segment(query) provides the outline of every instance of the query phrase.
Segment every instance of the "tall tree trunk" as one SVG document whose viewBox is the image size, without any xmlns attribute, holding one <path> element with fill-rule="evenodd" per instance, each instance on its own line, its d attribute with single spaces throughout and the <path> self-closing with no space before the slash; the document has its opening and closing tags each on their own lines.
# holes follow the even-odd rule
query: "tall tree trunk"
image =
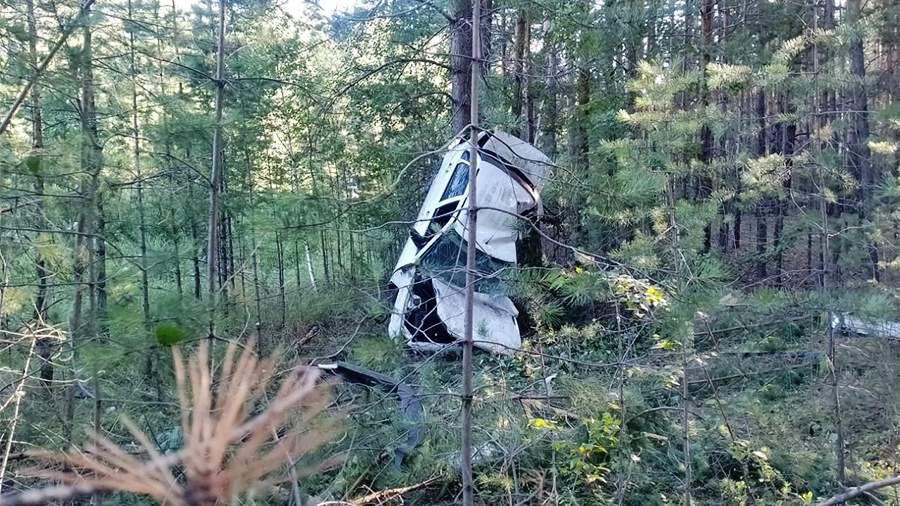
<svg viewBox="0 0 900 506">
<path fill-rule="evenodd" d="M 713 16 L 714 0 L 702 0 L 700 8 L 701 32 L 702 39 L 701 66 L 703 77 L 700 88 L 700 104 L 704 117 L 709 106 L 709 93 L 707 82 L 711 60 Z M 712 158 L 713 141 L 711 129 L 705 120 L 701 126 L 700 137 L 701 142 L 700 163 L 708 167 Z M 701 176 L 697 182 L 698 186 L 697 197 L 705 200 L 712 194 L 712 179 L 707 176 Z M 712 226 L 708 223 L 704 229 L 704 236 L 703 251 L 707 252 L 711 249 L 712 235 Z"/>
<path fill-rule="evenodd" d="M 571 114 L 570 154 L 573 158 L 572 162 L 579 175 L 586 175 L 589 168 L 589 154 L 587 124 L 588 118 L 587 110 L 591 92 L 591 77 L 590 70 L 582 66 L 576 70 L 574 109 Z"/>
<path fill-rule="evenodd" d="M 198 228 L 196 221 L 191 217 L 191 223 L 192 245 L 191 249 L 192 253 L 191 259 L 192 263 L 193 277 L 193 290 L 194 298 L 198 301 L 202 300 L 201 277 L 200 261 L 199 256 L 200 240 Z"/>
<path fill-rule="evenodd" d="M 247 301 L 246 285 L 245 273 L 246 269 L 246 254 L 244 244 L 244 238 L 243 234 L 237 234 L 238 250 L 238 254 L 241 256 L 238 263 L 239 267 L 238 273 L 240 277 L 241 291 L 241 300 L 245 302 Z"/>
<path fill-rule="evenodd" d="M 261 294 L 258 270 L 258 251 L 256 240 L 256 235 L 251 229 L 251 239 L 253 271 L 253 277 L 255 301 L 256 317 L 257 346 L 261 353 L 265 351 L 265 343 L 260 332 L 262 327 L 261 312 Z"/>
<path fill-rule="evenodd" d="M 180 236 L 176 221 L 175 213 L 173 208 L 169 208 L 170 214 L 171 228 L 174 253 L 174 275 L 179 299 L 183 298 L 183 283 L 181 266 L 180 243 Z"/>
<path fill-rule="evenodd" d="M 228 255 L 228 267 L 229 277 L 228 277 L 232 291 L 236 291 L 236 273 L 235 266 L 234 243 L 234 220 L 230 213 L 227 217 L 227 237 L 228 241 L 227 245 Z"/>
<path fill-rule="evenodd" d="M 147 252 L 147 230 L 144 204 L 143 187 L 143 176 L 141 163 L 140 127 L 139 122 L 137 74 L 135 52 L 135 40 L 133 27 L 129 27 L 129 45 L 131 80 L 132 88 L 131 92 L 132 145 L 133 167 L 136 183 L 137 208 L 139 221 L 139 236 L 142 304 L 143 323 L 146 334 L 149 338 L 152 332 L 152 325 L 150 309 L 149 280 Z M 156 352 L 154 348 L 146 354 L 145 374 L 148 381 L 158 383 L 158 379 L 154 378 L 154 365 Z M 132 0 L 128 0 L 128 13 L 129 19 L 134 19 Z"/>
<path fill-rule="evenodd" d="M 87 257 L 92 257 L 89 263 L 91 274 L 90 284 L 91 288 L 91 308 L 94 321 L 105 321 L 106 282 L 105 265 L 105 242 L 102 236 L 105 224 L 102 217 L 102 198 L 99 194 L 101 172 L 103 163 L 102 152 L 98 136 L 98 129 L 93 71 L 92 44 L 92 28 L 90 23 L 85 23 L 82 29 L 83 36 L 80 62 L 82 77 L 81 97 L 82 165 L 89 179 L 84 191 L 85 207 L 81 210 L 85 217 L 84 232 L 89 231 L 93 233 L 89 242 L 93 247 L 84 246 L 89 249 Z M 89 14 L 85 13 L 86 19 L 90 19 Z"/>
<path fill-rule="evenodd" d="M 336 245 L 336 250 L 335 254 L 337 261 L 337 267 L 336 271 L 339 275 L 343 275 L 345 272 L 343 260 L 342 239 L 342 235 L 340 229 L 335 229 Z"/>
<path fill-rule="evenodd" d="M 298 241 L 296 236 L 293 241 L 295 279 L 297 290 L 298 298 L 301 293 L 301 262 Z"/>
<path fill-rule="evenodd" d="M 874 190 L 876 179 L 875 168 L 871 162 L 868 144 L 870 130 L 868 116 L 868 98 L 865 83 L 866 76 L 864 46 L 861 33 L 855 30 L 851 32 L 850 51 L 850 69 L 853 76 L 850 93 L 851 110 L 850 117 L 851 125 L 848 152 L 851 167 L 859 182 L 857 212 L 866 234 L 866 246 L 869 256 L 871 277 L 876 281 L 880 279 L 878 244 L 874 238 L 874 230 L 871 230 L 874 199 Z M 861 19 L 861 0 L 847 0 L 847 9 L 848 23 L 858 23 Z"/>
<path fill-rule="evenodd" d="M 286 321 L 286 301 L 285 284 L 284 261 L 284 245 L 281 236 L 281 234 L 276 231 L 275 235 L 276 243 L 276 254 L 278 281 L 280 318 L 279 328 L 284 328 Z"/>
<path fill-rule="evenodd" d="M 511 134 L 523 138 L 527 129 L 526 125 L 527 121 L 523 113 L 524 98 L 526 78 L 525 73 L 526 44 L 529 37 L 530 27 L 524 7 L 518 10 L 515 28 L 515 39 L 513 49 L 513 81 L 511 101 L 511 112 L 514 123 Z"/>
<path fill-rule="evenodd" d="M 789 121 L 782 125 L 782 138 L 780 142 L 780 150 L 785 159 L 788 175 L 783 183 L 784 195 L 778 197 L 776 204 L 776 218 L 773 231 L 773 244 L 775 256 L 776 284 L 782 287 L 784 280 L 784 270 L 783 261 L 785 245 L 783 235 L 784 221 L 787 208 L 786 201 L 790 196 L 792 182 L 791 173 L 796 133 L 796 123 Z M 789 98 L 785 91 L 780 100 L 780 109 L 781 115 L 787 117 L 793 112 L 789 102 Z"/>
<path fill-rule="evenodd" d="M 547 81 L 541 114 L 541 132 L 540 147 L 545 154 L 552 159 L 556 157 L 558 149 L 557 133 L 558 125 L 558 104 L 559 82 L 558 76 L 559 68 L 559 59 L 556 45 L 547 47 Z M 545 35 L 545 37 L 549 36 L 549 29 Z"/>
<path fill-rule="evenodd" d="M 67 390 L 64 410 L 65 430 L 64 438 L 71 444 L 73 434 L 75 393 L 78 382 L 77 378 L 79 350 L 81 342 L 84 275 L 91 255 L 89 245 L 98 232 L 95 228 L 93 235 L 89 231 L 89 227 L 98 225 L 97 214 L 103 210 L 98 204 L 98 192 L 100 172 L 102 168 L 102 154 L 99 143 L 92 66 L 92 28 L 89 23 L 85 23 L 82 29 L 83 38 L 80 63 L 82 75 L 81 119 L 82 133 L 82 165 L 87 175 L 81 186 L 81 194 L 84 202 L 76 224 L 73 265 L 73 280 L 74 292 L 70 317 L 68 341 L 72 374 L 72 380 Z M 105 273 L 98 279 L 104 281 Z M 89 19 L 89 14 L 84 15 Z"/>
<path fill-rule="evenodd" d="M 225 0 L 219 0 L 217 48 L 216 64 L 215 125 L 212 147 L 212 163 L 209 194 L 208 229 L 207 260 L 208 264 L 208 335 L 210 350 L 214 342 L 215 332 L 215 313 L 217 302 L 216 280 L 218 273 L 218 251 L 219 247 L 218 236 L 220 225 L 220 202 L 223 177 L 223 137 L 222 118 L 223 114 L 225 81 L 224 72 L 224 58 Z"/>
<path fill-rule="evenodd" d="M 756 237 L 756 256 L 755 267 L 757 280 L 762 281 L 767 277 L 767 261 L 766 257 L 767 241 L 767 203 L 765 198 L 760 198 L 755 207 Z M 758 127 L 756 151 L 756 156 L 761 157 L 766 155 L 766 142 L 767 138 L 766 117 L 766 96 L 764 91 L 758 91 L 756 99 L 756 115 L 758 123 Z"/>
<path fill-rule="evenodd" d="M 31 90 L 32 128 L 32 156 L 37 160 L 34 186 L 36 197 L 36 213 L 38 217 L 44 217 L 44 176 L 43 172 L 46 162 L 44 158 L 43 115 L 40 79 L 37 73 L 39 63 L 37 49 L 38 34 L 34 6 L 34 0 L 26 0 L 26 13 L 29 36 L 29 57 L 32 68 L 34 83 Z M 39 245 L 35 249 L 35 268 L 37 279 L 37 284 L 35 296 L 35 317 L 43 323 L 47 318 L 47 309 L 48 281 L 50 274 L 46 260 L 43 255 L 43 248 Z M 52 358 L 55 347 L 54 343 L 51 339 L 43 338 L 35 343 L 37 353 L 41 361 L 40 376 L 43 386 L 50 387 L 54 372 Z M 37 241 L 44 240 L 38 235 Z"/>
<path fill-rule="evenodd" d="M 530 51 L 532 34 L 530 24 L 526 31 L 525 62 L 525 111 L 524 140 L 530 143 L 534 144 L 536 139 L 536 111 L 535 107 L 536 95 L 537 90 L 534 81 L 534 62 Z"/>
<path fill-rule="evenodd" d="M 466 126 L 470 124 L 471 120 L 470 112 L 472 99 L 470 86 L 471 76 L 471 70 L 470 66 L 472 34 L 471 17 L 471 0 L 453 0 L 452 16 L 454 20 L 450 27 L 451 36 L 450 51 L 450 74 L 452 105 L 452 115 L 451 126 L 453 135 L 461 134 Z"/>
<path fill-rule="evenodd" d="M 320 245 L 323 268 L 323 277 L 326 284 L 330 282 L 329 267 L 329 263 L 328 259 L 329 255 L 328 250 L 326 247 L 326 240 L 325 231 L 323 228 L 320 232 Z"/>
<path fill-rule="evenodd" d="M 305 252 L 307 267 L 311 285 L 314 292 L 317 292 L 317 284 L 315 279 L 314 272 L 308 243 L 305 243 Z"/>
<path fill-rule="evenodd" d="M 99 190 L 99 180 L 95 183 L 96 207 L 95 213 L 93 247 L 94 245 L 93 262 L 95 278 L 96 308 L 95 318 L 99 333 L 104 336 L 108 335 L 107 312 L 108 301 L 107 286 L 107 275 L 106 264 L 107 252 L 105 236 L 106 224 L 104 209 L 104 202 L 105 194 Z"/>
<path fill-rule="evenodd" d="M 467 216 L 467 231 L 466 292 L 464 314 L 464 336 L 462 364 L 462 423 L 461 446 L 461 469 L 463 488 L 463 506 L 473 506 L 474 502 L 472 424 L 473 426 L 473 387 L 474 324 L 475 318 L 474 311 L 476 272 L 477 202 L 477 169 L 480 155 L 477 140 L 479 113 L 479 95 L 478 88 L 481 75 L 480 59 L 481 55 L 480 18 L 480 0 L 475 0 L 471 21 L 475 31 L 472 38 L 471 87 L 471 112 L 472 124 L 470 136 L 470 158 L 467 199 L 468 203 Z"/>
</svg>

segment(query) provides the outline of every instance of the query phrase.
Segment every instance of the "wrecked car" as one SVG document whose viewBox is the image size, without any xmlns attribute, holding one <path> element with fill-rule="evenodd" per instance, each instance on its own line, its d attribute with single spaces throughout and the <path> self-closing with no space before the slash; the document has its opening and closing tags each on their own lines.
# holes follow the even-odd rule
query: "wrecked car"
<svg viewBox="0 0 900 506">
<path fill-rule="evenodd" d="M 436 351 L 463 339 L 467 252 L 467 224 L 470 145 L 469 139 L 458 138 L 451 142 L 427 194 L 392 274 L 391 284 L 397 293 L 388 330 L 392 337 L 403 339 L 415 350 Z M 517 322 L 518 311 L 507 294 L 504 273 L 517 265 L 517 242 L 528 227 L 520 224 L 520 219 L 537 219 L 542 211 L 540 193 L 550 173 L 551 164 L 548 157 L 529 143 L 506 133 L 482 131 L 478 134 L 477 195 L 478 213 L 476 255 L 477 279 L 475 285 L 474 318 L 475 346 L 497 353 L 512 354 L 521 347 L 521 337 Z"/>
</svg>

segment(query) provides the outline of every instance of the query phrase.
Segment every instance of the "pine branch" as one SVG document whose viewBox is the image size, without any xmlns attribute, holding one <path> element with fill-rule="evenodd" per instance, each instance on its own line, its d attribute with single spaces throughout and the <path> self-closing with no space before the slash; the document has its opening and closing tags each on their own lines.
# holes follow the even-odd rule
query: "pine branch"
<svg viewBox="0 0 900 506">
<path fill-rule="evenodd" d="M 49 52 L 44 59 L 38 66 L 26 85 L 22 88 L 5 116 L 0 124 L 0 136 L 6 131 L 15 115 L 28 94 L 61 47 L 79 24 L 79 22 L 89 10 L 95 0 L 85 0 L 79 12 L 68 26 L 63 31 L 60 37 Z"/>
</svg>

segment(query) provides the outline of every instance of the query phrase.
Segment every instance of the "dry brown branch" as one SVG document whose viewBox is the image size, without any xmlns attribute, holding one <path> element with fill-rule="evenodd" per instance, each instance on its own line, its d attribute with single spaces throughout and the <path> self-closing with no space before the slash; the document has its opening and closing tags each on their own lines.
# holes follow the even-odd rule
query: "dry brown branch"
<svg viewBox="0 0 900 506">
<path fill-rule="evenodd" d="M 366 506 L 372 504 L 383 505 L 400 498 L 405 494 L 418 489 L 423 488 L 437 481 L 438 477 L 433 477 L 423 482 L 409 486 L 386 489 L 371 493 L 349 501 L 327 501 L 319 503 L 317 506 Z"/>
<path fill-rule="evenodd" d="M 22 371 L 21 378 L 11 397 L 14 401 L 14 406 L 7 440 L 3 452 L 2 460 L 0 460 L 0 490 L 2 490 L 3 481 L 9 460 L 16 429 L 19 419 L 19 415 L 22 398 L 25 396 L 24 386 L 28 378 L 30 364 L 34 354 L 37 338 L 32 336 L 28 354 Z"/>
<path fill-rule="evenodd" d="M 314 369 L 295 369 L 284 379 L 267 409 L 254 415 L 253 411 L 272 382 L 276 368 L 273 359 L 260 360 L 247 346 L 237 357 L 237 345 L 229 344 L 218 380 L 219 388 L 214 392 L 207 345 L 203 343 L 193 357 L 185 361 L 176 347 L 173 352 L 184 444 L 179 452 L 161 456 L 152 442 L 138 427 L 128 420 L 123 421 L 132 436 L 142 447 L 148 458 L 141 461 L 101 435 L 94 435 L 88 447 L 66 453 L 43 452 L 35 454 L 38 459 L 66 467 L 67 471 L 51 469 L 32 470 L 29 474 L 62 482 L 61 486 L 0 497 L 0 505 L 41 504 L 48 500 L 89 494 L 99 491 L 123 491 L 147 495 L 162 503 L 176 505 L 206 505 L 230 503 L 240 494 L 285 479 L 285 462 L 293 462 L 324 444 L 336 433 L 333 419 L 319 425 L 314 422 L 329 403 L 328 389 L 318 383 L 318 371 Z M 171 469 L 176 464 L 183 465 L 185 480 L 177 480 Z M 294 473 L 301 476 L 320 471 L 322 466 L 309 466 Z"/>
</svg>

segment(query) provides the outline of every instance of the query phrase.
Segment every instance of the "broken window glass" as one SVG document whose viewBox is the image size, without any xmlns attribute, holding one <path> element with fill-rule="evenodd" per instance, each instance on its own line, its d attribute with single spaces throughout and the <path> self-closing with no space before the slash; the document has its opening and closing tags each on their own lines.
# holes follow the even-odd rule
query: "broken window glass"
<svg viewBox="0 0 900 506">
<path fill-rule="evenodd" d="M 438 277 L 447 283 L 461 288 L 466 285 L 467 242 L 452 231 L 441 236 L 422 258 L 422 266 L 430 275 Z M 494 295 L 505 294 L 507 290 L 502 275 L 515 265 L 488 256 L 480 250 L 476 250 L 476 269 L 478 276 L 475 285 L 476 292 Z"/>
<path fill-rule="evenodd" d="M 453 218 L 454 212 L 458 206 L 460 201 L 458 200 L 441 206 L 437 208 L 431 221 L 426 235 L 429 239 L 442 230 L 450 221 Z"/>
<path fill-rule="evenodd" d="M 442 196 L 441 200 L 445 200 L 454 197 L 462 195 L 467 188 L 469 176 L 469 164 L 460 162 L 456 165 L 454 172 Z"/>
</svg>

